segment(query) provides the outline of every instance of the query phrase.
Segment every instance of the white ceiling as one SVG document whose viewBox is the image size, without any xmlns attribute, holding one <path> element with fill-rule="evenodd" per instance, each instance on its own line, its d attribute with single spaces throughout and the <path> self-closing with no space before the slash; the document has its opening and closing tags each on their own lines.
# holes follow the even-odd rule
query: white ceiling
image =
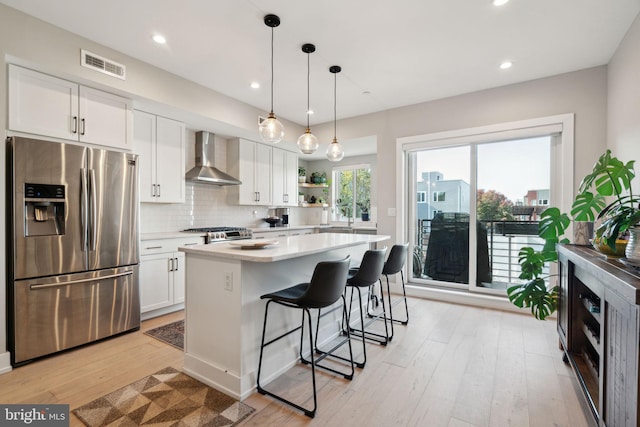
<svg viewBox="0 0 640 427">
<path fill-rule="evenodd" d="M 306 76 L 307 56 L 301 50 L 302 43 L 313 42 L 317 49 L 311 56 L 311 125 L 333 120 L 333 76 L 327 69 L 332 65 L 340 65 L 343 70 L 337 77 L 337 115 L 340 119 L 601 65 L 607 63 L 640 9 L 640 0 L 513 0 L 501 7 L 492 6 L 489 0 L 278 0 L 0 0 L 7 5 L 264 110 L 269 111 L 270 51 L 271 29 L 263 23 L 264 14 L 273 13 L 281 17 L 281 25 L 275 29 L 275 69 L 274 110 L 277 116 L 302 124 L 306 121 Z M 169 41 L 163 47 L 150 39 L 156 33 L 162 33 Z M 499 70 L 498 65 L 507 58 L 515 64 L 510 70 Z M 248 86 L 254 80 L 263 86 L 256 91 Z"/>
</svg>

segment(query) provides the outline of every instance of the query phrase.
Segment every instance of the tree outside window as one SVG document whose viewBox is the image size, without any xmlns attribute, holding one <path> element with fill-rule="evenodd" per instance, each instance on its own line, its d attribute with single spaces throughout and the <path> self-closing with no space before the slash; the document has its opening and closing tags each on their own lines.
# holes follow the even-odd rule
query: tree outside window
<svg viewBox="0 0 640 427">
<path fill-rule="evenodd" d="M 347 167 L 335 168 L 333 172 L 335 189 L 333 205 L 336 207 L 335 212 L 335 220 L 342 221 L 354 220 L 361 217 L 363 213 L 369 213 L 370 205 L 371 177 L 371 170 L 369 165 L 355 165 L 352 167 Z"/>
</svg>

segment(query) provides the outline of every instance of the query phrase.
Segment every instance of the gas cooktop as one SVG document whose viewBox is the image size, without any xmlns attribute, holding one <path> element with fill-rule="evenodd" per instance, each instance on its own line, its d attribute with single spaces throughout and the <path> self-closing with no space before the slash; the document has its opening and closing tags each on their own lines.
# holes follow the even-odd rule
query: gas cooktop
<svg viewBox="0 0 640 427">
<path fill-rule="evenodd" d="M 252 231 L 244 227 L 222 227 L 212 227 L 190 228 L 182 231 L 193 233 L 203 233 L 205 236 L 205 242 L 206 244 L 231 240 L 248 239 L 252 239 Z"/>
<path fill-rule="evenodd" d="M 218 226 L 216 227 L 209 227 L 193 228 L 189 228 L 182 231 L 187 232 L 192 232 L 196 233 L 201 232 L 217 232 L 240 231 L 244 231 L 248 229 L 244 227 L 232 227 Z"/>
</svg>

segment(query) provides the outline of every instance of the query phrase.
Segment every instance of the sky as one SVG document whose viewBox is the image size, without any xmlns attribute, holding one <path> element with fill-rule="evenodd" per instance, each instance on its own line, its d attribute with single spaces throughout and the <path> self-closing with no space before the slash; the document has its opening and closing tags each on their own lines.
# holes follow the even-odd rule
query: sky
<svg viewBox="0 0 640 427">
<path fill-rule="evenodd" d="M 482 144 L 478 145 L 478 189 L 493 190 L 503 194 L 513 202 L 523 199 L 528 190 L 550 189 L 550 137 L 544 137 L 526 139 Z M 444 180 L 453 180 L 460 179 L 470 184 L 470 146 L 443 148 L 419 152 L 417 156 L 417 179 L 421 180 L 422 172 L 435 171 L 442 172 Z"/>
</svg>

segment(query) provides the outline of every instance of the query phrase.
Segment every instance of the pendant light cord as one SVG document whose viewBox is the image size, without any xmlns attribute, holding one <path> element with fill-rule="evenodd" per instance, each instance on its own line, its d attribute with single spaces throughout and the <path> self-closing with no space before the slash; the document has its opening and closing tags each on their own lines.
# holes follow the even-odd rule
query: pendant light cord
<svg viewBox="0 0 640 427">
<path fill-rule="evenodd" d="M 310 53 L 307 53 L 307 58 L 308 62 L 307 67 L 307 110 L 306 114 L 307 118 L 307 129 L 310 129 L 309 123 L 310 123 L 309 117 L 310 115 Z"/>
<path fill-rule="evenodd" d="M 273 113 L 273 103 L 274 81 L 274 27 L 271 27 L 272 32 L 271 37 L 271 113 Z"/>
<path fill-rule="evenodd" d="M 337 132 L 336 132 L 337 112 L 336 106 L 337 104 L 337 80 L 336 73 L 334 73 L 334 139 L 336 139 Z"/>
</svg>

